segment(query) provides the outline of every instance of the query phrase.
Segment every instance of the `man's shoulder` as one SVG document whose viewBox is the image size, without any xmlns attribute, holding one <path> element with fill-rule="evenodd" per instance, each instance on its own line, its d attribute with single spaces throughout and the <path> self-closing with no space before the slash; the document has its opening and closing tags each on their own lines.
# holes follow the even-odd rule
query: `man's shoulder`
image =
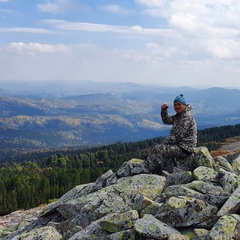
<svg viewBox="0 0 240 240">
<path fill-rule="evenodd" d="M 185 109 L 185 110 L 182 115 L 182 118 L 192 120 L 194 120 L 194 117 L 191 111 L 192 110 Z"/>
</svg>

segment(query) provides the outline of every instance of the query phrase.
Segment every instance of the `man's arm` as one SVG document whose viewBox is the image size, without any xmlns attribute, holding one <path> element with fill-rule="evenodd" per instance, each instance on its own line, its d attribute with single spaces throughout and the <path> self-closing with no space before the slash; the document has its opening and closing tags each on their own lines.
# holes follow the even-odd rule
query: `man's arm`
<svg viewBox="0 0 240 240">
<path fill-rule="evenodd" d="M 173 124 L 173 117 L 168 115 L 168 111 L 167 109 L 169 108 L 167 104 L 163 104 L 161 107 L 161 117 L 164 124 L 171 125 Z"/>
</svg>

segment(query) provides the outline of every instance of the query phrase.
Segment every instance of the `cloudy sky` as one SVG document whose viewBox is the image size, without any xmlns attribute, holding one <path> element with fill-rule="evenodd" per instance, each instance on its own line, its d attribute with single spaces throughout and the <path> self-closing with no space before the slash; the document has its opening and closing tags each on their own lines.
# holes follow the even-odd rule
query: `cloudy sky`
<svg viewBox="0 0 240 240">
<path fill-rule="evenodd" d="M 166 86 L 227 87 L 240 88 L 240 0 L 123 0 L 119 1 L 109 0 L 0 0 L 0 80 L 4 81 L 21 80 L 40 81 L 63 80 L 82 80 L 148 83 L 155 83 Z"/>
</svg>

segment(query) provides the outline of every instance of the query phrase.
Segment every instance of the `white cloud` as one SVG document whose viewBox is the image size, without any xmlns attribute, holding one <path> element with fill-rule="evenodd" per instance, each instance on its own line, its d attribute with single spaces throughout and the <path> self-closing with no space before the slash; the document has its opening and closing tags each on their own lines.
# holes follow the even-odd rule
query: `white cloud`
<svg viewBox="0 0 240 240">
<path fill-rule="evenodd" d="M 225 86 L 240 86 L 238 79 L 240 72 L 239 66 L 233 62 L 226 65 L 225 60 L 210 59 L 198 60 L 192 61 L 185 56 L 185 52 L 173 47 L 166 48 L 156 43 L 148 43 L 144 49 L 127 50 L 113 49 L 107 49 L 88 44 L 64 45 L 48 45 L 36 43 L 26 43 L 16 42 L 11 44 L 6 48 L 1 50 L 0 59 L 1 71 L 0 69 L 1 78 L 7 80 L 15 79 L 24 80 L 47 80 L 76 80 L 87 79 L 99 81 L 124 81 L 156 83 L 171 86 L 181 86 L 185 85 L 192 86 L 202 85 Z"/>
<path fill-rule="evenodd" d="M 52 45 L 36 43 L 29 43 L 17 42 L 13 42 L 9 44 L 9 46 L 5 49 L 9 52 L 19 53 L 24 54 L 45 53 L 63 52 L 67 52 L 68 51 L 66 46 L 62 45 Z"/>
<path fill-rule="evenodd" d="M 239 14 L 240 8 L 240 1 L 232 0 L 227 1 L 223 0 L 196 0 L 192 1 L 188 0 L 173 0 L 169 1 L 165 0 L 135 0 L 136 3 L 146 7 L 143 12 L 156 18 L 163 19 L 168 23 L 168 27 L 178 33 L 178 41 L 175 42 L 171 39 L 169 45 L 163 46 L 167 49 L 175 49 L 174 52 L 181 52 L 176 49 L 181 49 L 185 56 L 191 59 L 204 57 L 205 58 L 234 59 L 239 57 L 240 16 Z"/>
<path fill-rule="evenodd" d="M 240 17 L 239 13 L 240 9 L 240 1 L 232 0 L 227 1 L 223 0 L 217 0 L 213 1 L 205 0 L 193 0 L 195 1 L 183 0 L 162 1 L 154 0 L 150 1 L 146 0 L 135 0 L 135 2 L 146 6 L 144 13 L 151 15 L 155 17 L 160 17 L 165 19 L 168 23 L 170 27 L 177 30 L 183 34 L 183 35 L 187 34 L 190 36 L 200 37 L 202 38 L 210 36 L 211 37 L 217 33 L 217 37 L 225 37 L 230 34 L 236 37 L 239 33 L 240 25 Z"/>
<path fill-rule="evenodd" d="M 124 1 L 99 7 L 100 1 L 85 1 L 89 5 L 77 0 L 41 0 L 37 6 L 36 18 L 30 18 L 34 14 L 29 14 L 29 20 L 26 26 L 27 12 L 19 12 L 11 20 L 6 18 L 2 23 L 9 21 L 5 29 L 2 25 L 0 30 L 4 46 L 0 46 L 0 74 L 2 79 L 14 79 L 18 78 L 34 80 L 41 79 L 49 80 L 58 79 L 88 79 L 100 81 L 119 81 L 152 82 L 170 85 L 196 85 L 212 83 L 216 86 L 240 85 L 238 78 L 240 71 L 239 65 L 240 53 L 239 43 L 240 29 L 240 1 L 233 0 L 135 0 L 137 7 L 130 2 Z M 62 13 L 66 11 L 70 12 L 61 15 L 62 19 L 55 18 L 37 21 L 47 16 L 42 12 L 57 13 Z M 25 22 L 13 22 L 20 17 L 21 13 Z M 128 9 L 134 9 L 134 13 Z M 119 14 L 130 14 L 124 16 Z"/>
<path fill-rule="evenodd" d="M 42 20 L 42 23 L 49 24 L 59 29 L 66 30 L 84 31 L 95 32 L 112 32 L 126 34 L 132 34 L 157 35 L 171 36 L 173 37 L 177 35 L 177 33 L 175 30 L 167 29 L 150 29 L 142 28 L 142 27 L 138 25 L 132 26 L 120 26 L 116 25 L 98 24 L 83 22 L 72 22 L 61 20 L 51 19 L 47 19 L 49 20 Z"/>
<path fill-rule="evenodd" d="M 212 54 L 212 56 L 222 59 L 227 58 L 225 59 L 232 58 L 240 58 L 240 42 L 237 42 L 233 40 L 229 39 L 224 40 L 220 39 L 215 39 L 217 40 L 210 41 L 210 42 L 207 49 L 210 54 Z"/>
<path fill-rule="evenodd" d="M 114 13 L 125 14 L 130 14 L 135 12 L 132 10 L 127 9 L 115 4 L 109 4 L 111 5 L 102 6 L 98 7 L 101 9 L 108 12 Z"/>
<path fill-rule="evenodd" d="M 37 7 L 39 11 L 45 12 L 58 13 L 63 12 L 69 8 L 72 4 L 71 0 L 51 0 L 53 1 L 48 0 L 44 2 L 46 3 L 38 4 L 37 3 Z"/>
<path fill-rule="evenodd" d="M 135 0 L 136 3 L 141 4 L 150 8 L 161 7 L 166 3 L 166 0 Z"/>
<path fill-rule="evenodd" d="M 154 58 L 154 63 L 157 64 L 162 61 L 167 61 L 171 60 L 175 57 L 183 57 L 184 53 L 183 52 L 178 50 L 178 48 L 174 47 L 162 47 L 159 45 L 155 43 L 148 43 L 146 46 L 147 49 L 150 50 L 150 55 L 153 60 Z"/>
<path fill-rule="evenodd" d="M 204 39 L 215 38 L 236 37 L 239 35 L 240 31 L 237 29 L 230 28 L 221 26 L 222 27 L 217 27 L 212 25 L 208 20 L 203 21 L 205 20 L 200 19 L 196 16 L 191 14 L 173 14 L 169 20 L 169 24 L 174 28 L 179 31 L 179 33 L 188 37 L 191 37 Z"/>
<path fill-rule="evenodd" d="M 0 28 L 0 32 L 11 32 L 26 33 L 32 33 L 47 34 L 53 33 L 53 31 L 47 29 L 37 28 L 18 28 L 14 27 L 16 28 Z"/>
</svg>

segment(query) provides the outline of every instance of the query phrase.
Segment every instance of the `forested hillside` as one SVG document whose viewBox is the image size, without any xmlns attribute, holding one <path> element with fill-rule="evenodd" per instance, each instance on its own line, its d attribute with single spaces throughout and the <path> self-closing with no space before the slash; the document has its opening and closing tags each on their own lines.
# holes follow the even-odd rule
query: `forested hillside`
<svg viewBox="0 0 240 240">
<path fill-rule="evenodd" d="M 59 83 L 41 88 L 41 85 L 29 87 L 16 85 L 16 92 L 0 91 L 0 162 L 9 162 L 14 161 L 23 153 L 42 151 L 48 151 L 51 149 L 76 147 L 81 148 L 96 146 L 107 145 L 119 142 L 134 142 L 157 137 L 158 136 L 166 136 L 169 132 L 169 126 L 162 124 L 159 114 L 161 103 L 166 102 L 170 104 L 169 113 L 174 114 L 172 103 L 173 98 L 183 91 L 187 99 L 188 103 L 192 105 L 194 114 L 199 130 L 218 126 L 239 124 L 240 118 L 240 111 L 238 102 L 239 98 L 240 90 L 215 88 L 208 89 L 178 88 L 165 88 L 158 86 L 143 86 L 135 84 L 126 83 L 106 85 L 79 83 L 74 87 L 67 84 L 62 85 Z M 219 102 L 219 96 L 225 96 L 225 101 Z"/>
<path fill-rule="evenodd" d="M 109 169 L 116 170 L 126 161 L 132 158 L 136 158 L 145 159 L 149 152 L 152 146 L 163 141 L 163 137 L 160 137 L 137 142 L 119 143 L 105 146 L 82 150 L 67 150 L 60 152 L 52 152 L 36 155 L 28 156 L 28 160 L 24 160 L 8 164 L 1 164 L 0 173 L 0 215 L 4 215 L 9 213 L 18 209 L 28 209 L 37 206 L 41 204 L 48 203 L 61 196 L 76 185 L 92 182 L 99 176 Z M 240 136 L 240 124 L 237 125 L 217 127 L 198 131 L 198 146 L 207 146 L 209 150 L 217 150 L 227 138 L 235 136 Z"/>
</svg>

